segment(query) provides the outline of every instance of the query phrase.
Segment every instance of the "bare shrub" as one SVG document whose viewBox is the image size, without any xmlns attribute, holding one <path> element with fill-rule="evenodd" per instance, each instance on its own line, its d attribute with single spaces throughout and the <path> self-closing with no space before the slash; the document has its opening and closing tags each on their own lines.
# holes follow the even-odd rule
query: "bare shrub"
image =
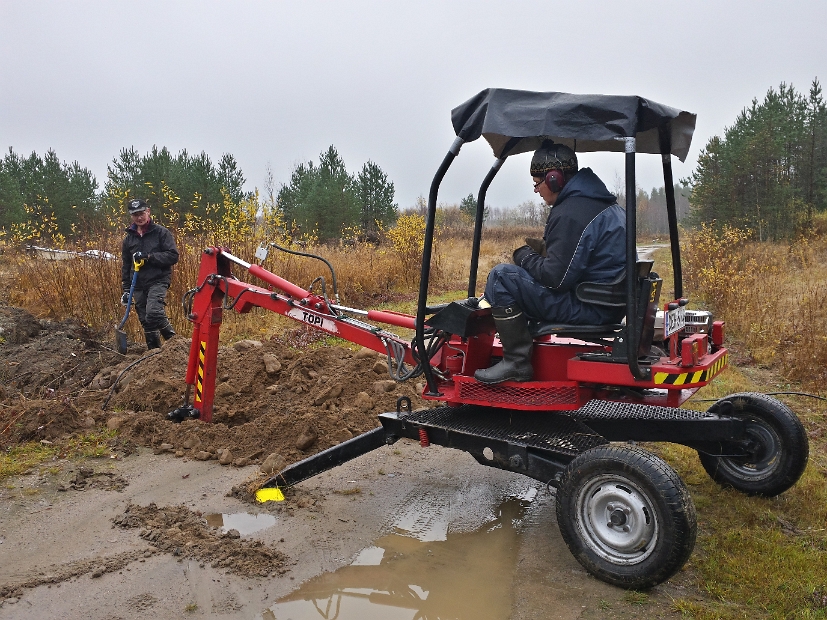
<svg viewBox="0 0 827 620">
<path fill-rule="evenodd" d="M 755 361 L 759 364 L 778 367 L 789 379 L 812 385 L 821 385 L 827 377 L 827 238 L 815 235 L 799 238 L 791 243 L 756 242 L 747 231 L 726 227 L 716 231 L 712 226 L 703 226 L 698 230 L 689 234 L 684 251 L 687 288 L 693 296 L 698 296 L 707 302 L 716 315 L 727 322 L 727 332 L 744 344 Z"/>
</svg>

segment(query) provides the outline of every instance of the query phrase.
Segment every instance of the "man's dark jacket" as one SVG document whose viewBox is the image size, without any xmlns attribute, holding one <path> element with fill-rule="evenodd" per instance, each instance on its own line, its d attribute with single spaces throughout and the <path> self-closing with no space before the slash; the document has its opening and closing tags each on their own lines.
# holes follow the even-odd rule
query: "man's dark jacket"
<svg viewBox="0 0 827 620">
<path fill-rule="evenodd" d="M 546 257 L 542 256 L 526 245 L 514 252 L 514 262 L 527 271 L 533 278 L 544 286 L 559 292 L 573 291 L 579 282 L 609 282 L 622 274 L 625 268 L 625 212 L 617 203 L 616 198 L 590 168 L 583 168 L 568 181 L 558 196 L 547 221 L 544 234 Z"/>
<path fill-rule="evenodd" d="M 138 232 L 137 226 L 133 224 L 126 229 L 126 234 L 122 246 L 122 289 L 127 292 L 131 286 L 133 254 L 139 251 L 150 257 L 139 270 L 136 285 L 136 290 L 145 290 L 153 284 L 163 283 L 169 286 L 172 270 L 172 266 L 178 262 L 179 254 L 173 236 L 169 230 L 150 221 L 148 228 L 142 237 Z"/>
</svg>

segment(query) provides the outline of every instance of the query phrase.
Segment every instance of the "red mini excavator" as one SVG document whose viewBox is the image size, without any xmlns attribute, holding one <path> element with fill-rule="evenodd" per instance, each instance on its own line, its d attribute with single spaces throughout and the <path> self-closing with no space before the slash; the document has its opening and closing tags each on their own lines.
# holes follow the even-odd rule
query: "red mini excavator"
<svg viewBox="0 0 827 620">
<path fill-rule="evenodd" d="M 333 272 L 331 301 L 322 278 L 320 290 L 305 289 L 215 246 L 204 250 L 196 287 L 185 296 L 186 313 L 194 325 L 187 376 L 187 404 L 168 415 L 176 422 L 192 416 L 211 422 L 219 331 L 225 309 L 244 313 L 255 307 L 270 309 L 329 334 L 387 354 L 390 375 L 398 381 L 424 376 L 423 398 L 434 401 L 434 408 L 412 411 L 409 400 L 400 397 L 396 410 L 379 415 L 380 427 L 290 466 L 263 485 L 287 487 L 403 437 L 467 451 L 481 464 L 519 473 L 556 487 L 556 513 L 563 538 L 579 562 L 596 577 L 628 589 L 649 587 L 670 578 L 692 553 L 696 534 L 695 510 L 690 495 L 676 472 L 666 462 L 628 441 L 667 441 L 697 449 L 702 465 L 714 480 L 749 494 L 774 496 L 793 486 L 803 472 L 808 458 L 808 438 L 797 416 L 781 402 L 758 393 L 739 393 L 722 398 L 705 412 L 679 407 L 727 366 L 723 322 L 714 320 L 709 312 L 689 310 L 683 292 L 671 156 L 687 157 L 696 116 L 637 96 L 578 95 L 487 89 L 451 111 L 456 137 L 434 178 L 429 195 L 417 315 L 340 306 Z M 488 367 L 503 354 L 489 309 L 480 307 L 475 294 L 485 197 L 488 187 L 509 156 L 535 150 L 547 138 L 580 151 L 616 151 L 625 153 L 626 193 L 627 267 L 622 277 L 611 283 L 580 283 L 577 297 L 591 303 L 625 307 L 625 321 L 609 325 L 568 325 L 532 323 L 534 380 L 486 385 L 474 379 L 475 370 Z M 429 307 L 427 296 L 438 189 L 460 146 L 484 136 L 496 158 L 479 189 L 467 300 Z M 638 152 L 658 154 L 662 157 L 674 278 L 673 294 L 661 305 L 662 282 L 650 262 L 636 259 L 635 157 Z M 390 331 L 394 326 L 416 330 L 411 343 Z M 246 270 L 259 284 L 247 283 L 233 276 Z M 256 256 L 263 261 L 266 247 Z"/>
</svg>

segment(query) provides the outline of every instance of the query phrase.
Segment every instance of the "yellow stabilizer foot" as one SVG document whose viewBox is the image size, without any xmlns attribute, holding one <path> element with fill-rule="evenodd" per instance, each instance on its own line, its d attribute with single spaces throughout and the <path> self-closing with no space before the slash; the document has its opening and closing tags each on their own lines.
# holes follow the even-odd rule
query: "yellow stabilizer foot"
<svg viewBox="0 0 827 620">
<path fill-rule="evenodd" d="M 281 490 L 277 487 L 273 488 L 262 488 L 256 491 L 255 497 L 260 504 L 268 501 L 284 501 L 284 496 Z"/>
</svg>

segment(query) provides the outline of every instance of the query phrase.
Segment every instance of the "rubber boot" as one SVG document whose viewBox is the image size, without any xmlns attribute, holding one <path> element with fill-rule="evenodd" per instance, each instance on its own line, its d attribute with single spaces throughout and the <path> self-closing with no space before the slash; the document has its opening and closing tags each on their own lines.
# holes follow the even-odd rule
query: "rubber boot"
<svg viewBox="0 0 827 620">
<path fill-rule="evenodd" d="M 490 368 L 477 370 L 474 375 L 477 380 L 486 384 L 495 384 L 507 381 L 516 381 L 521 382 L 530 381 L 533 377 L 533 368 L 531 364 L 531 359 L 533 344 L 533 338 L 529 331 L 527 320 L 521 309 L 515 305 L 504 308 L 492 308 L 492 313 L 503 349 L 503 360 Z"/>
<path fill-rule="evenodd" d="M 176 335 L 176 333 L 173 328 L 171 324 L 167 320 L 166 326 L 160 329 L 160 334 L 165 341 L 171 338 Z"/>
<path fill-rule="evenodd" d="M 161 342 L 160 335 L 158 331 L 145 331 L 145 337 L 148 351 L 149 350 L 161 348 Z"/>
</svg>

